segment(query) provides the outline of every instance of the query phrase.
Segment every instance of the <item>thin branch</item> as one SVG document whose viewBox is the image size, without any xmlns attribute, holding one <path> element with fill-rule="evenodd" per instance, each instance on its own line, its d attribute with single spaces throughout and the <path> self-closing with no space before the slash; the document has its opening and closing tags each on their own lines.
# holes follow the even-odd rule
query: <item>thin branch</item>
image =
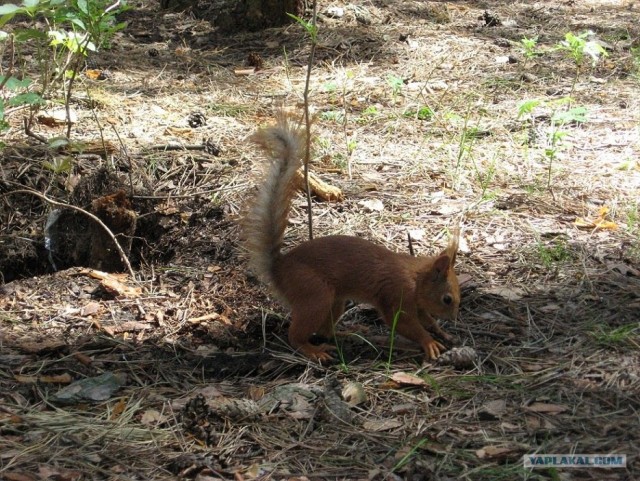
<svg viewBox="0 0 640 481">
<path fill-rule="evenodd" d="M 309 90 L 311 74 L 313 66 L 317 42 L 317 27 L 316 23 L 317 13 L 317 1 L 315 0 L 313 2 L 312 27 L 313 31 L 310 36 L 311 40 L 311 49 L 308 62 L 307 72 L 304 93 L 304 116 L 306 131 L 306 147 L 304 163 L 304 173 L 306 188 L 306 194 L 308 206 L 308 220 L 309 240 L 313 239 L 313 217 L 312 210 L 311 191 L 309 183 L 309 168 L 311 152 L 311 121 L 309 111 Z"/>
<path fill-rule="evenodd" d="M 409 252 L 411 256 L 415 256 L 412 240 L 411 233 L 409 232 L 407 232 L 408 246 Z"/>
<path fill-rule="evenodd" d="M 45 144 L 47 144 L 47 139 L 44 137 L 36 133 L 31 130 L 31 124 L 29 120 L 25 117 L 23 120 L 24 130 L 26 135 L 30 137 L 34 138 L 41 142 Z"/>
<path fill-rule="evenodd" d="M 117 0 L 114 4 L 106 8 L 102 16 L 106 15 L 106 14 L 120 6 L 121 0 Z"/>
</svg>

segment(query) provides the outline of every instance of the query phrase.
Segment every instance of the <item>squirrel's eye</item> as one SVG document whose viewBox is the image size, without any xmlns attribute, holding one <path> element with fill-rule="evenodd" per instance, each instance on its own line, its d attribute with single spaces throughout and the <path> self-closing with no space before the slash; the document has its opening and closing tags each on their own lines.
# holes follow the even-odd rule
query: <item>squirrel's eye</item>
<svg viewBox="0 0 640 481">
<path fill-rule="evenodd" d="M 453 299 L 451 295 L 449 294 L 445 294 L 442 298 L 443 303 L 447 305 L 451 305 L 453 301 Z"/>
</svg>

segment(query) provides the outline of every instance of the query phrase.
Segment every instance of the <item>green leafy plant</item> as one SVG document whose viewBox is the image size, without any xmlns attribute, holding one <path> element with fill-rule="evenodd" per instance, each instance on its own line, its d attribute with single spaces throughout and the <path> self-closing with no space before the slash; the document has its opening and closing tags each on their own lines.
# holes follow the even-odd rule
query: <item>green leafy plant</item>
<svg viewBox="0 0 640 481">
<path fill-rule="evenodd" d="M 19 4 L 8 4 L 0 5 L 0 29 L 17 16 L 44 19 L 46 30 L 34 28 L 15 28 L 11 34 L 0 30 L 0 39 L 10 44 L 9 52 L 19 52 L 21 45 L 29 42 L 34 45 L 39 63 L 39 80 L 36 93 L 33 79 L 29 79 L 23 72 L 14 73 L 13 56 L 9 59 L 10 64 L 4 75 L 0 80 L 0 89 L 5 89 L 13 93 L 6 102 L 0 105 L 0 129 L 7 126 L 5 106 L 31 106 L 33 114 L 38 107 L 44 103 L 43 99 L 53 94 L 57 82 L 61 81 L 65 92 L 65 103 L 67 110 L 71 97 L 74 79 L 82 64 L 81 60 L 91 52 L 109 45 L 110 40 L 116 32 L 124 28 L 125 24 L 115 22 L 116 14 L 127 9 L 126 3 L 120 1 L 113 3 L 103 0 L 24 0 Z M 69 136 L 71 123 L 66 134 Z M 16 77 L 23 79 L 17 83 Z"/>
<path fill-rule="evenodd" d="M 530 59 L 541 54 L 537 48 L 538 37 L 529 38 L 523 37 L 520 41 L 520 45 L 522 49 L 524 55 L 526 59 Z"/>
<path fill-rule="evenodd" d="M 319 116 L 321 120 L 339 123 L 343 121 L 345 115 L 343 111 L 337 110 L 330 110 L 319 113 Z"/>
<path fill-rule="evenodd" d="M 45 102 L 38 93 L 28 91 L 33 80 L 26 78 L 20 80 L 15 77 L 0 75 L 0 90 L 4 89 L 10 92 L 12 96 L 9 97 L 6 102 L 0 97 L 0 131 L 7 129 L 9 125 L 5 118 L 7 108 L 18 108 L 22 106 L 37 106 L 41 105 Z"/>
<path fill-rule="evenodd" d="M 357 147 L 357 140 L 354 138 L 350 138 L 348 139 L 347 140 L 347 152 L 350 157 L 355 151 Z"/>
<path fill-rule="evenodd" d="M 411 118 L 415 118 L 422 121 L 431 120 L 435 114 L 431 108 L 427 106 L 422 106 L 417 109 L 415 108 L 410 108 L 406 110 L 403 114 L 404 117 Z"/>
<path fill-rule="evenodd" d="M 606 50 L 595 40 L 588 40 L 593 36 L 593 32 L 588 31 L 578 35 L 569 32 L 565 35 L 565 39 L 556 45 L 556 49 L 564 52 L 573 60 L 576 67 L 576 72 L 573 81 L 570 95 L 572 94 L 583 69 L 586 57 L 591 59 L 591 68 L 594 68 L 598 61 L 603 57 L 607 56 Z"/>
<path fill-rule="evenodd" d="M 293 19 L 304 28 L 310 38 L 312 43 L 317 43 L 318 31 L 317 25 L 312 22 L 306 20 L 291 13 L 287 13 L 288 16 Z"/>
<path fill-rule="evenodd" d="M 596 40 L 586 40 L 591 36 L 593 36 L 593 32 L 588 31 L 578 35 L 568 32 L 565 36 L 565 40 L 558 43 L 557 48 L 558 50 L 565 51 L 574 61 L 576 65 L 580 67 L 583 65 L 585 57 L 589 57 L 591 60 L 591 65 L 594 66 L 600 58 L 607 55 L 606 51 Z"/>
<path fill-rule="evenodd" d="M 542 54 L 537 47 L 538 37 L 529 38 L 523 37 L 520 41 L 520 46 L 525 59 L 522 66 L 523 70 L 526 68 L 528 61 Z"/>
<path fill-rule="evenodd" d="M 548 268 L 558 263 L 566 262 L 571 259 L 571 253 L 566 243 L 563 239 L 556 239 L 550 244 L 544 244 L 543 242 L 539 241 L 537 245 L 537 252 L 543 265 Z"/>
<path fill-rule="evenodd" d="M 402 77 L 397 76 L 393 74 L 389 74 L 386 79 L 387 83 L 391 88 L 392 92 L 392 97 L 395 99 L 401 92 L 404 85 L 404 81 Z"/>
<path fill-rule="evenodd" d="M 377 119 L 381 116 L 381 113 L 375 105 L 371 105 L 364 109 L 356 120 L 357 123 L 362 124 L 366 124 Z"/>
<path fill-rule="evenodd" d="M 587 121 L 587 111 L 585 107 L 581 106 L 571 107 L 566 110 L 562 110 L 563 106 L 571 103 L 571 97 L 566 97 L 551 101 L 545 101 L 537 99 L 527 100 L 520 105 L 518 111 L 518 119 L 529 114 L 533 128 L 535 125 L 535 118 L 531 115 L 534 110 L 540 107 L 552 108 L 552 112 L 550 118 L 550 127 L 547 137 L 547 144 L 544 150 L 544 154 L 548 160 L 547 179 L 547 189 L 551 191 L 551 186 L 553 166 L 560 152 L 564 146 L 563 141 L 568 135 L 567 131 L 563 130 L 566 125 L 583 123 Z"/>
</svg>

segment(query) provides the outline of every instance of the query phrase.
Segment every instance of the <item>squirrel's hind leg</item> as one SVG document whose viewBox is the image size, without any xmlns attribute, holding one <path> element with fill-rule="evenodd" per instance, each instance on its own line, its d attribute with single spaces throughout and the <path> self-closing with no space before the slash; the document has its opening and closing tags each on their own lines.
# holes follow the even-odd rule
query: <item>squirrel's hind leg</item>
<svg viewBox="0 0 640 481">
<path fill-rule="evenodd" d="M 291 322 L 288 335 L 291 346 L 306 357 L 313 360 L 322 361 L 329 361 L 333 357 L 327 352 L 336 348 L 332 345 L 326 344 L 314 345 L 309 341 L 314 334 L 327 338 L 332 338 L 334 333 L 334 326 L 337 319 L 342 313 L 344 302 L 340 303 L 333 299 L 332 293 L 326 287 L 315 290 L 312 296 L 306 296 L 292 305 Z"/>
</svg>

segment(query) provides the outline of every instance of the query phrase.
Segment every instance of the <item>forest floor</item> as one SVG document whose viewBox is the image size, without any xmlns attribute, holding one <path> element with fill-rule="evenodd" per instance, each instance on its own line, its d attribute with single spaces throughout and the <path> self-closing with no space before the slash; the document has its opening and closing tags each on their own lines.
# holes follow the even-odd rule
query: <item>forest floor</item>
<svg viewBox="0 0 640 481">
<path fill-rule="evenodd" d="M 526 2 L 357 1 L 319 6 L 317 44 L 308 100 L 314 115 L 312 169 L 323 181 L 342 190 L 343 201 L 313 200 L 314 235 L 353 234 L 405 253 L 409 234 L 417 255 L 437 254 L 460 219 L 464 227 L 456 268 L 464 284 L 459 320 L 440 323 L 474 354 L 469 362 L 425 362 L 418 347 L 391 334 L 371 309 L 352 307 L 338 327 L 338 361 L 324 367 L 295 354 L 286 342 L 288 312 L 247 269 L 239 227 L 260 176 L 262 158 L 247 137 L 272 121 L 278 108 L 301 113 L 311 43 L 300 24 L 260 32 L 220 33 L 208 19 L 158 10 L 158 2 L 138 2 L 120 18 L 128 24 L 107 49 L 90 56 L 90 67 L 79 77 L 70 106 L 77 118 L 70 135 L 77 149 L 46 149 L 22 129 L 25 110 L 11 113 L 0 159 L 0 474 L 2 480 L 142 479 L 583 480 L 640 480 L 640 5 L 632 1 Z M 25 189 L 88 209 L 98 196 L 114 194 L 119 183 L 137 215 L 130 254 L 134 275 L 101 273 L 111 266 L 57 259 L 45 246 L 45 226 L 55 206 Z M 626 454 L 626 467 L 524 468 L 524 454 Z M 285 241 L 289 247 L 307 239 L 307 202 L 302 192 L 295 200 Z M 43 117 L 31 130 L 44 139 L 56 138 L 67 130 Z M 87 239 L 62 225 L 63 244 L 80 248 Z M 23 64 L 37 78 L 35 59 L 25 54 Z M 607 54 L 591 58 L 595 41 Z M 47 107 L 61 105 L 61 93 Z M 571 52 L 567 35 L 576 35 Z"/>
</svg>

